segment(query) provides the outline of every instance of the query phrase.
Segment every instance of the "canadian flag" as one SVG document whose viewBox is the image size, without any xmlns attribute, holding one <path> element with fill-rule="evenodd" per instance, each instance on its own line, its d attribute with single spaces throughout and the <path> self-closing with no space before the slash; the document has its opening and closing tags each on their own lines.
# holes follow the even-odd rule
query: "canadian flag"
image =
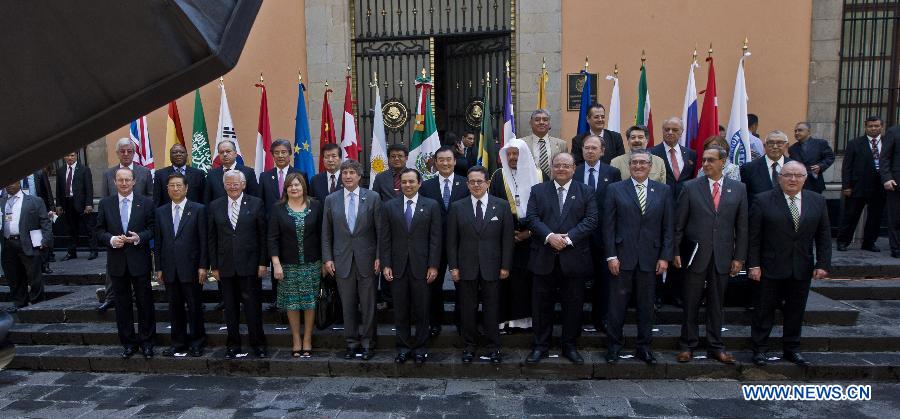
<svg viewBox="0 0 900 419">
<path fill-rule="evenodd" d="M 360 148 L 355 120 L 352 108 L 353 102 L 351 94 L 351 77 L 348 75 L 346 79 L 345 100 L 342 124 L 342 133 L 341 146 L 344 151 L 344 160 L 348 159 L 359 160 Z"/>
</svg>

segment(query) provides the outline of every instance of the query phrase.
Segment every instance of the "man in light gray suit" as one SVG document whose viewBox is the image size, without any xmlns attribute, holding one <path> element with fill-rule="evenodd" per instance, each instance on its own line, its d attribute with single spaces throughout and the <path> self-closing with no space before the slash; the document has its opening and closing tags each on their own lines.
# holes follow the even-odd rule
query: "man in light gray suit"
<svg viewBox="0 0 900 419">
<path fill-rule="evenodd" d="M 134 176 L 134 181 L 133 194 L 142 195 L 152 199 L 153 197 L 153 176 L 149 169 L 134 163 L 135 151 L 135 146 L 130 138 L 121 138 L 117 141 L 116 148 L 116 153 L 120 163 L 111 167 L 104 173 L 104 185 L 103 196 L 114 196 L 118 193 L 115 181 L 116 173 L 120 168 L 129 168 L 132 172 Z M 105 286 L 106 290 L 105 299 L 97 309 L 98 312 L 102 313 L 115 306 L 115 293 L 109 276 L 107 276 Z"/>
<path fill-rule="evenodd" d="M 3 211 L 3 221 L 0 228 L 0 245 L 2 245 L 2 267 L 10 288 L 11 295 L 15 306 L 8 311 L 14 312 L 30 303 L 34 304 L 43 299 L 42 263 L 41 250 L 49 247 L 53 237 L 47 209 L 41 199 L 33 195 L 24 194 L 21 189 L 21 184 L 18 180 L 6 186 L 6 195 L 0 198 L 0 207 Z M 31 233 L 34 229 L 41 232 L 41 242 L 33 243 Z"/>
<path fill-rule="evenodd" d="M 347 349 L 343 358 L 352 360 L 361 349 L 362 360 L 369 360 L 373 356 L 372 347 L 375 329 L 375 297 L 377 274 L 380 270 L 379 255 L 379 245 L 382 234 L 380 223 L 381 203 L 378 193 L 359 187 L 363 165 L 353 159 L 341 163 L 341 178 L 344 188 L 341 192 L 329 195 L 325 200 L 322 239 L 322 252 L 325 274 L 336 276 L 338 291 L 341 297 Z M 361 323 L 357 322 L 357 311 L 361 312 Z"/>
<path fill-rule="evenodd" d="M 724 148 L 713 146 L 705 150 L 701 161 L 705 175 L 685 183 L 678 199 L 675 227 L 674 264 L 676 268 L 684 268 L 685 275 L 682 288 L 683 307 L 684 313 L 680 341 L 681 352 L 676 356 L 677 362 L 689 362 L 699 344 L 698 315 L 701 298 L 706 295 L 706 332 L 708 344 L 707 357 L 732 365 L 736 359 L 725 351 L 721 336 L 722 319 L 722 308 L 729 277 L 737 275 L 746 259 L 748 248 L 748 201 L 744 184 L 722 176 L 728 153 Z"/>
</svg>

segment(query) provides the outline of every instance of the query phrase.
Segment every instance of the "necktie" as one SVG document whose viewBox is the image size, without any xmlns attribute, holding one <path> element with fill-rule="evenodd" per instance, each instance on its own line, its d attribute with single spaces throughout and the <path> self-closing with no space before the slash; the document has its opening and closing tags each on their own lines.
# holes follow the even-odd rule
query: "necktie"
<svg viewBox="0 0 900 419">
<path fill-rule="evenodd" d="M 677 158 L 676 152 L 674 148 L 669 148 L 670 159 L 670 163 L 675 180 L 678 180 L 680 177 L 680 169 Z"/>
<path fill-rule="evenodd" d="M 398 193 L 400 190 L 400 172 L 398 171 L 394 171 L 393 174 L 393 185 L 395 193 Z"/>
<path fill-rule="evenodd" d="M 878 138 L 873 138 L 871 141 L 873 157 L 874 162 L 876 170 L 879 170 L 880 156 L 880 154 L 878 148 Z"/>
<path fill-rule="evenodd" d="M 411 228 L 411 225 L 413 217 L 413 207 L 412 209 L 413 201 L 411 200 L 407 200 L 407 204 L 406 209 L 404 214 L 406 223 L 406 225 L 408 232 Z"/>
<path fill-rule="evenodd" d="M 539 153 L 540 155 L 539 162 L 541 169 L 544 173 L 550 173 L 549 161 L 546 144 L 545 140 L 543 138 L 539 140 Z"/>
<path fill-rule="evenodd" d="M 796 204 L 796 196 L 791 196 L 789 200 L 789 207 L 794 226 L 795 232 L 799 230 L 799 222 L 800 214 L 799 209 Z"/>
<path fill-rule="evenodd" d="M 714 182 L 713 185 L 712 197 L 713 201 L 714 208 L 717 212 L 720 200 L 720 186 L 718 182 Z"/>
<path fill-rule="evenodd" d="M 229 218 L 232 226 L 235 230 L 238 220 L 239 214 L 239 210 L 237 201 L 233 201 L 231 207 L 229 214 Z"/>
<path fill-rule="evenodd" d="M 71 197 L 73 196 L 72 190 L 73 174 L 73 167 L 68 165 L 68 169 L 66 177 L 66 196 Z"/>
<path fill-rule="evenodd" d="M 449 205 L 451 196 L 451 190 L 449 185 L 450 181 L 449 179 L 445 179 L 444 182 L 444 186 L 442 195 L 444 207 L 449 209 Z"/>
<path fill-rule="evenodd" d="M 643 184 L 637 184 L 637 191 L 638 201 L 641 211 L 642 215 L 646 214 L 646 195 L 645 188 Z"/>
<path fill-rule="evenodd" d="M 126 199 L 122 199 L 120 207 L 120 219 L 122 227 L 122 231 L 127 234 L 128 230 L 129 218 L 128 205 L 129 207 L 129 199 L 125 198 Z"/>
<path fill-rule="evenodd" d="M 334 192 L 336 189 L 336 178 L 334 174 L 332 174 L 330 175 L 331 179 L 329 189 L 329 193 Z"/>
<path fill-rule="evenodd" d="M 777 170 L 778 164 L 777 162 L 773 162 L 771 166 L 771 179 L 773 186 L 778 184 L 778 172 Z"/>
<path fill-rule="evenodd" d="M 558 187 L 558 199 L 560 214 L 563 212 L 563 208 L 565 204 L 565 189 L 562 187 Z"/>
<path fill-rule="evenodd" d="M 175 213 L 173 218 L 174 232 L 177 233 L 180 224 L 181 216 L 181 210 L 180 205 L 175 205 L 174 209 Z"/>
<path fill-rule="evenodd" d="M 279 198 L 281 198 L 283 194 L 284 186 L 284 171 L 282 170 L 278 170 L 278 194 Z"/>
<path fill-rule="evenodd" d="M 349 201 L 347 215 L 347 221 L 349 228 L 351 232 L 355 229 L 356 213 L 356 206 L 355 193 L 349 193 Z"/>
<path fill-rule="evenodd" d="M 591 167 L 589 170 L 588 186 L 593 190 L 596 190 L 596 187 L 595 168 Z"/>
<path fill-rule="evenodd" d="M 484 224 L 484 216 L 482 206 L 482 200 L 477 200 L 476 209 L 475 226 L 478 231 L 482 231 Z"/>
</svg>

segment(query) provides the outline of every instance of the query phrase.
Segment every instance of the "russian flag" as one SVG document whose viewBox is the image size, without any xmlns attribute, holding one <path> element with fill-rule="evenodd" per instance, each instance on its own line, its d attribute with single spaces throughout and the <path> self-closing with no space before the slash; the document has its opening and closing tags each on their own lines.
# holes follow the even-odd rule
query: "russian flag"
<svg viewBox="0 0 900 419">
<path fill-rule="evenodd" d="M 694 69 L 700 67 L 695 59 L 691 64 L 689 72 L 689 76 L 685 94 L 684 105 L 682 117 L 684 128 L 679 143 L 682 147 L 691 147 L 694 143 L 697 137 L 699 127 L 698 114 L 698 107 L 697 103 L 698 99 L 694 74 Z"/>
</svg>

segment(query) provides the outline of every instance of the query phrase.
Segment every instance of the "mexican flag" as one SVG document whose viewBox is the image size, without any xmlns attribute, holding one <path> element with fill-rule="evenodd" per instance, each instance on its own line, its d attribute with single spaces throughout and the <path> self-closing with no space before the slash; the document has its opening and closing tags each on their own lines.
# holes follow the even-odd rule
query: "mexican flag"
<svg viewBox="0 0 900 419">
<path fill-rule="evenodd" d="M 648 133 L 647 131 L 648 142 L 647 147 L 648 149 L 654 145 L 653 127 L 652 114 L 649 91 L 647 83 L 646 72 L 645 66 L 642 64 L 638 90 L 638 100 L 635 125 L 642 125 L 647 127 Z"/>
<path fill-rule="evenodd" d="M 423 76 L 416 79 L 416 87 L 418 91 L 418 100 L 414 131 L 410 144 L 410 151 L 407 166 L 419 170 L 426 180 L 434 176 L 433 155 L 440 147 L 440 141 L 437 132 L 435 118 L 430 100 L 430 93 L 433 86 L 432 80 Z"/>
<path fill-rule="evenodd" d="M 191 154 L 192 166 L 206 173 L 208 172 L 212 165 L 208 134 L 199 89 L 195 90 L 195 99 L 192 140 Z"/>
</svg>

